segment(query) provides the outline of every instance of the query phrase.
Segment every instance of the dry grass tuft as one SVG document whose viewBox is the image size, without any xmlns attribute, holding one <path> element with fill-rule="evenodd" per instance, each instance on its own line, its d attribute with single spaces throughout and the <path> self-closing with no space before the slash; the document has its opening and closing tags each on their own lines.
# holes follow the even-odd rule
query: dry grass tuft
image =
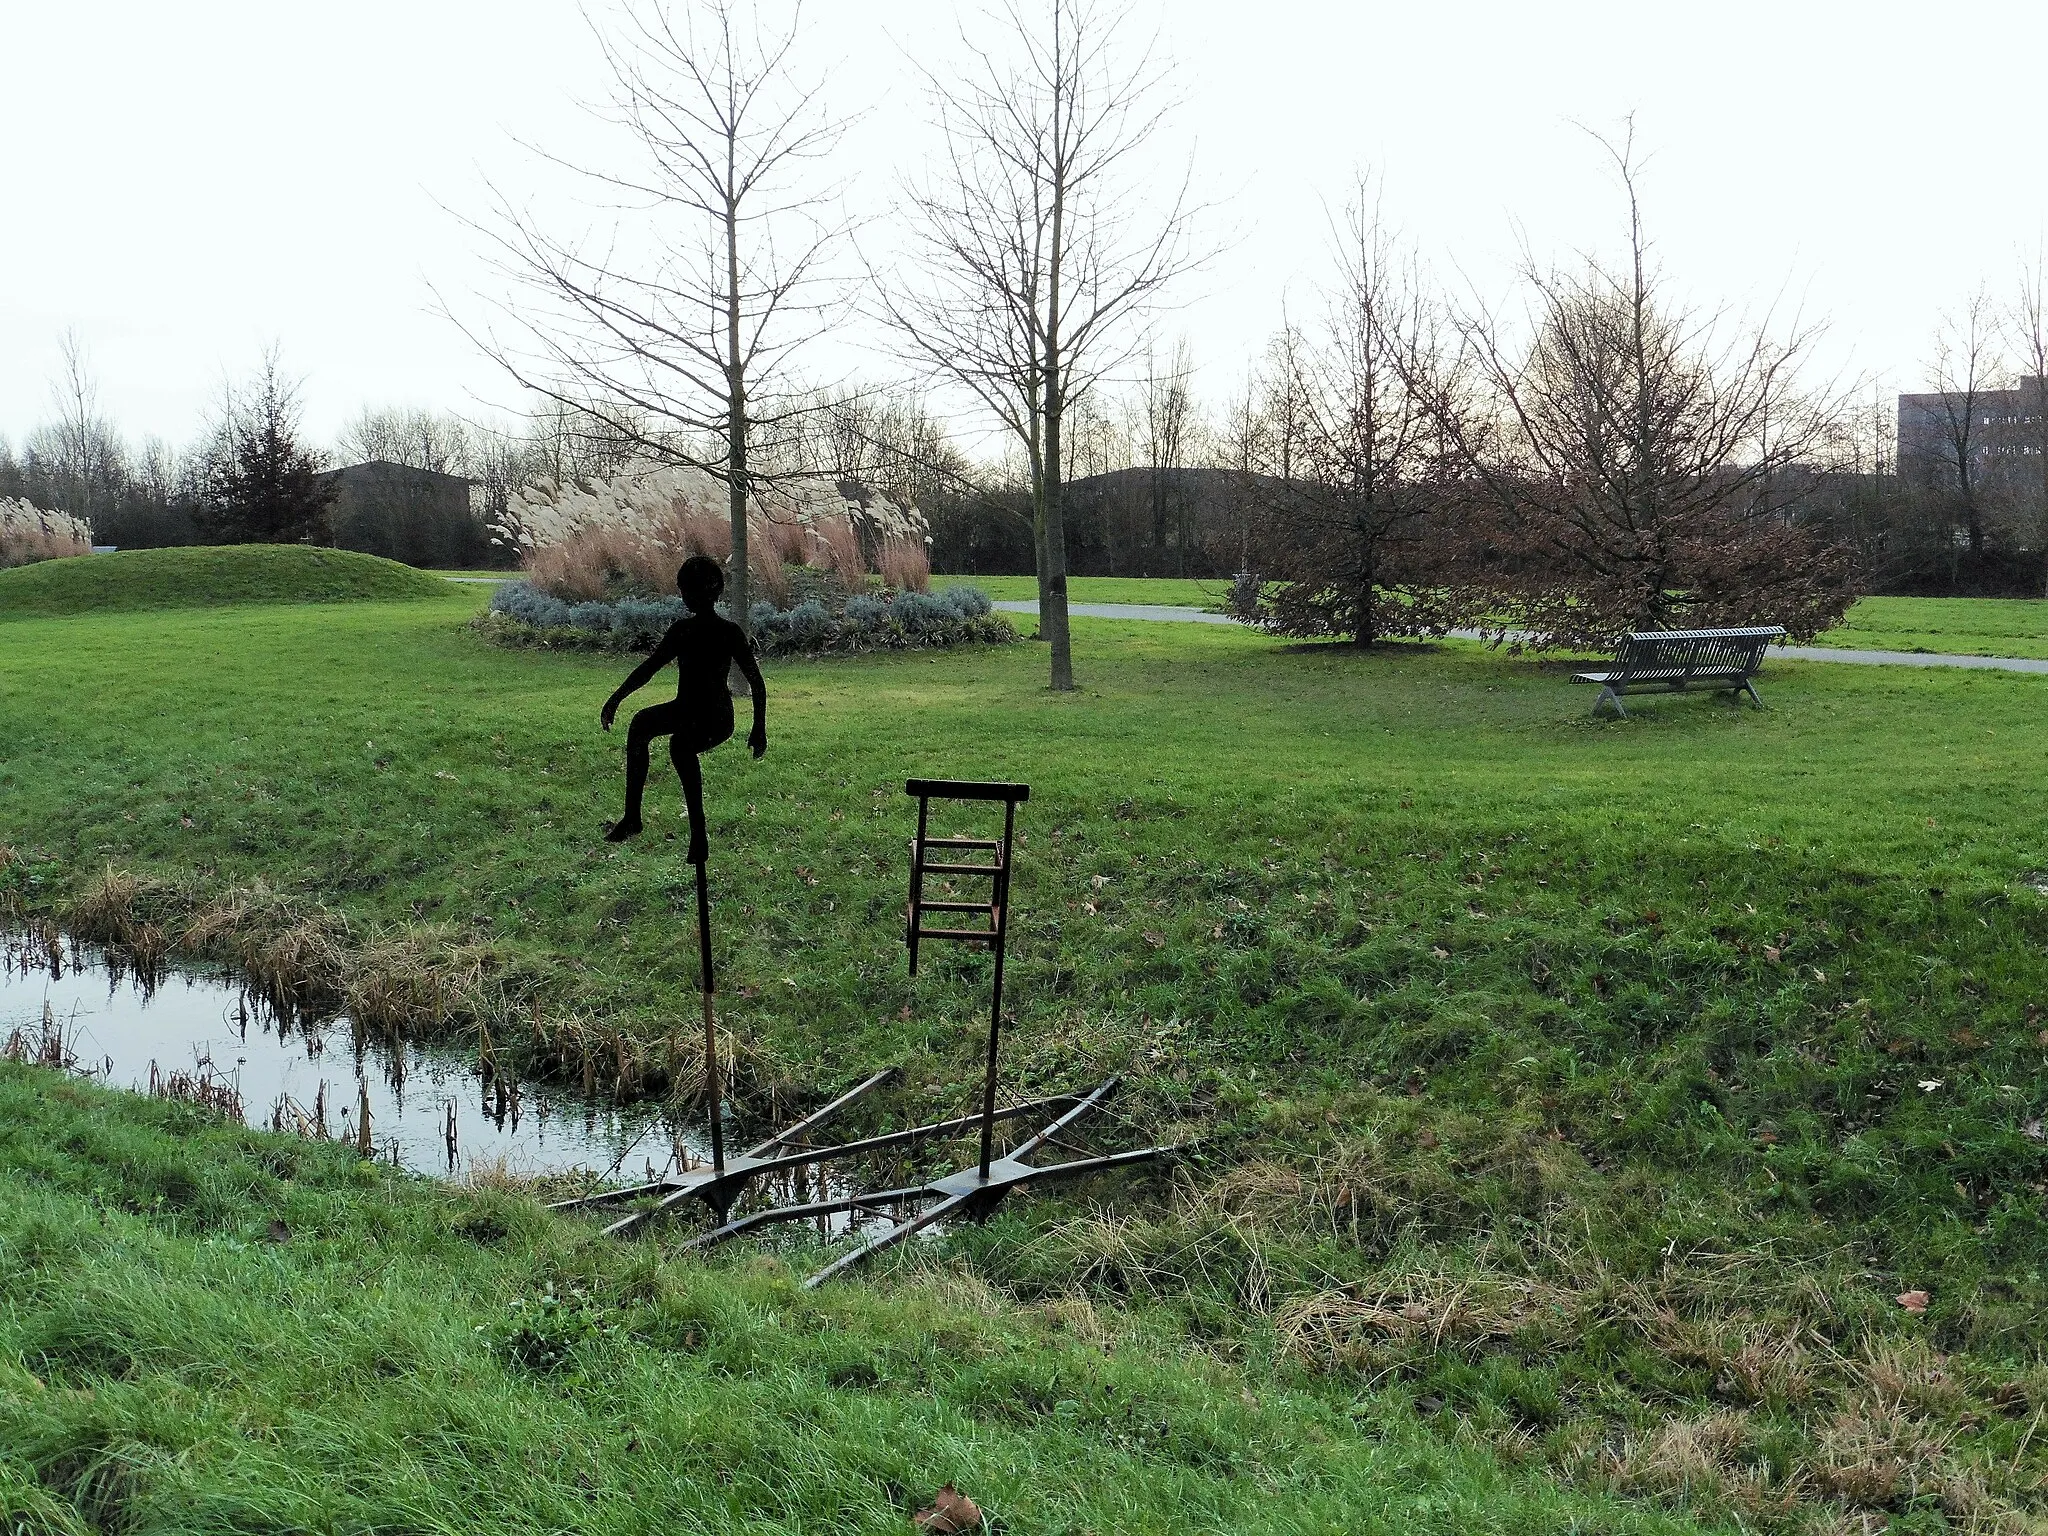
<svg viewBox="0 0 2048 1536">
<path fill-rule="evenodd" d="M 1014 1312 L 1014 1302 L 982 1275 L 957 1263 L 946 1262 L 928 1245 L 912 1244 L 906 1256 L 906 1288 L 947 1311 L 963 1311 L 991 1320 L 1006 1318 Z"/>
<path fill-rule="evenodd" d="M 1583 1299 L 1571 1292 L 1530 1278 L 1517 1280 L 1499 1276 L 1416 1273 L 1405 1276 L 1388 1273 L 1377 1287 L 1323 1291 L 1294 1297 L 1278 1308 L 1275 1326 L 1286 1352 L 1310 1365 L 1358 1368 L 1380 1364 L 1388 1345 L 1404 1356 L 1416 1348 L 1476 1351 L 1492 1343 L 1565 1335 L 1578 1329 L 1584 1315 Z"/>
<path fill-rule="evenodd" d="M 462 1187 L 474 1190 L 504 1193 L 521 1196 L 537 1196 L 551 1193 L 560 1180 L 560 1175 L 541 1174 L 517 1168 L 512 1163 L 511 1154 L 501 1152 L 490 1156 L 468 1156 L 457 1180 Z"/>
<path fill-rule="evenodd" d="M 1118 1336 L 1086 1293 L 1078 1292 L 1042 1303 L 1037 1309 L 1055 1328 L 1072 1336 L 1093 1347 L 1107 1351 L 1113 1347 Z"/>
<path fill-rule="evenodd" d="M 0 1044 L 0 1059 L 22 1064 L 68 1072 L 76 1069 L 78 1063 L 73 1036 L 66 1034 L 65 1021 L 56 1016 L 50 1004 L 46 1000 L 38 1023 L 14 1028 Z"/>
<path fill-rule="evenodd" d="M 1855 1395 L 1819 1429 L 1817 1477 L 1828 1493 L 1860 1507 L 1882 1509 L 1927 1492 L 1941 1493 L 1945 1508 L 1949 1503 L 1947 1455 L 1955 1431 L 1937 1428 L 1909 1413 L 1901 1402 L 1864 1391 Z"/>
<path fill-rule="evenodd" d="M 677 570 L 686 559 L 699 554 L 724 563 L 731 553 L 730 527 L 724 518 L 678 497 L 662 515 L 628 526 L 586 523 L 561 540 L 530 551 L 524 563 L 529 579 L 537 586 L 567 601 L 596 601 L 630 592 L 662 594 L 672 593 Z"/>
<path fill-rule="evenodd" d="M 808 531 L 812 546 L 806 551 L 804 563 L 816 566 L 831 575 L 846 590 L 858 590 L 866 584 L 867 572 L 859 535 L 849 518 L 842 516 L 828 516 L 819 519 Z"/>
<path fill-rule="evenodd" d="M 1620 1492 L 1657 1495 L 1693 1504 L 1727 1504 L 1752 1515 L 1786 1515 L 1796 1506 L 1801 1490 L 1795 1486 L 1773 1486 L 1768 1467 L 1758 1456 L 1754 1431 L 1746 1413 L 1722 1410 L 1701 1416 L 1671 1419 L 1609 1451 L 1603 1468 L 1605 1485 Z"/>
<path fill-rule="evenodd" d="M 68 925 L 75 936 L 92 942 L 124 946 L 133 939 L 140 922 L 136 907 L 145 892 L 144 882 L 133 874 L 117 870 L 109 863 L 97 880 L 82 893 L 71 908 Z"/>
<path fill-rule="evenodd" d="M 1177 1277 L 1154 1256 L 1147 1231 L 1131 1216 L 1107 1211 L 1097 1211 L 1056 1225 L 1036 1241 L 1061 1259 L 1073 1272 L 1073 1283 L 1080 1288 L 1097 1288 L 1125 1296 L 1154 1296 L 1177 1285 Z"/>
<path fill-rule="evenodd" d="M 906 591 L 928 591 L 930 582 L 929 552 L 921 540 L 899 536 L 884 540 L 879 549 L 876 562 L 877 572 L 887 586 Z"/>
</svg>

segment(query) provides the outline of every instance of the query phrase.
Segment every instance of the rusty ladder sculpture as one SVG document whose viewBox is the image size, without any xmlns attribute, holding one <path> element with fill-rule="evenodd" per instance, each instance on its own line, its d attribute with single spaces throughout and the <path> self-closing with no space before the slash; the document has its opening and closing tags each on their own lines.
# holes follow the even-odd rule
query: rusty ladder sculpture
<svg viewBox="0 0 2048 1536">
<path fill-rule="evenodd" d="M 815 1145 L 800 1139 L 847 1106 L 900 1075 L 900 1068 L 892 1066 L 875 1073 L 813 1113 L 731 1158 L 724 1153 L 723 1076 L 717 1044 L 707 876 L 704 864 L 695 868 L 706 1090 L 712 1158 L 709 1164 L 664 1174 L 652 1181 L 553 1203 L 548 1209 L 562 1211 L 614 1205 L 657 1196 L 656 1205 L 627 1215 L 604 1228 L 605 1235 L 628 1236 L 689 1199 L 701 1200 L 722 1220 L 745 1188 L 757 1178 L 845 1157 L 910 1145 L 934 1137 L 954 1134 L 974 1126 L 977 1117 L 963 1116 L 843 1143 Z M 1036 1113 L 1067 1101 L 1072 1095 L 1057 1095 L 1006 1109 L 999 1118 Z M 780 1208 L 758 1213 L 759 1222 L 796 1218 Z"/>
<path fill-rule="evenodd" d="M 878 1213 L 920 1202 L 925 1208 L 890 1225 L 809 1278 L 804 1287 L 812 1290 L 886 1249 L 952 1215 L 982 1220 L 1012 1191 L 1039 1178 L 1076 1176 L 1166 1156 L 1180 1148 L 1155 1146 L 1039 1166 L 1026 1160 L 1103 1103 L 1119 1085 L 1114 1077 L 1088 1091 L 999 1110 L 996 1105 L 1004 973 L 1017 805 L 1029 799 L 1028 785 L 911 778 L 904 791 L 918 800 L 917 833 L 911 844 L 911 878 L 905 930 L 912 975 L 916 974 L 921 942 L 935 940 L 988 944 L 993 954 L 993 982 L 980 1114 L 941 1124 L 979 1127 L 979 1158 L 975 1168 L 958 1170 L 920 1184 L 781 1207 L 731 1221 L 683 1245 L 688 1248 L 710 1247 L 774 1221 L 801 1220 L 851 1212 Z M 932 799 L 1003 804 L 1004 828 L 1001 838 L 934 837 L 930 833 L 930 804 Z M 1031 1114 L 1064 1099 L 1072 1105 L 1000 1158 L 993 1153 L 993 1130 L 997 1120 Z M 926 898 L 924 888 L 927 876 L 989 879 L 992 891 L 988 902 Z M 925 927 L 926 912 L 986 916 L 988 927 Z M 963 854 L 987 852 L 988 861 L 964 862 Z M 927 854 L 936 848 L 948 862 L 934 862 Z"/>
<path fill-rule="evenodd" d="M 913 977 L 923 940 L 986 943 L 993 954 L 993 981 L 980 1111 L 843 1143 L 815 1147 L 798 1141 L 803 1134 L 900 1072 L 894 1066 L 877 1073 L 817 1111 L 730 1160 L 723 1153 L 705 874 L 698 868 L 700 961 L 702 966 L 707 1086 L 712 1095 L 713 1165 L 666 1175 L 653 1182 L 558 1203 L 552 1210 L 596 1206 L 658 1195 L 660 1201 L 605 1228 L 609 1235 L 626 1235 L 689 1198 L 704 1200 L 723 1224 L 682 1244 L 684 1250 L 710 1247 L 769 1225 L 854 1212 L 880 1215 L 910 1204 L 925 1208 L 892 1224 L 807 1279 L 805 1289 L 816 1288 L 876 1254 L 953 1215 L 983 1220 L 1010 1192 L 1042 1177 L 1073 1177 L 1168 1156 L 1181 1146 L 1151 1146 L 1041 1166 L 1026 1161 L 1108 1100 L 1120 1084 L 1114 1077 L 1088 1091 L 1057 1094 L 1001 1108 L 997 1106 L 1003 987 L 1017 806 L 1030 798 L 1027 784 L 910 779 L 904 790 L 919 801 L 905 930 Z M 914 1185 L 762 1209 L 734 1220 L 723 1220 L 745 1185 L 762 1175 L 952 1135 L 978 1128 L 980 1153 L 976 1165 Z M 1003 804 L 1004 824 L 1001 838 L 934 837 L 930 833 L 930 804 L 932 799 Z M 1001 1157 L 994 1153 L 994 1126 L 999 1121 L 1034 1116 L 1063 1104 L 1069 1106 Z M 992 888 L 987 902 L 926 897 L 925 880 L 929 877 L 989 879 Z M 985 916 L 987 927 L 926 927 L 927 912 Z M 986 862 L 963 860 L 970 853 L 988 853 Z"/>
</svg>

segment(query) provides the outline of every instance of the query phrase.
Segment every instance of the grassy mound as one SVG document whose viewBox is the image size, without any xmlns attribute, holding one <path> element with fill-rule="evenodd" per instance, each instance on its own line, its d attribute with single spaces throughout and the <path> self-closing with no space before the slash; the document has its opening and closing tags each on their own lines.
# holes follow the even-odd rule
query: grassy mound
<svg viewBox="0 0 2048 1536">
<path fill-rule="evenodd" d="M 356 552 L 291 545 L 243 545 L 130 551 L 51 561 L 0 572 L 0 619 L 60 616 L 79 613 L 179 608 L 238 603 L 279 603 L 407 600 L 445 595 L 444 582 L 396 562 Z"/>
</svg>

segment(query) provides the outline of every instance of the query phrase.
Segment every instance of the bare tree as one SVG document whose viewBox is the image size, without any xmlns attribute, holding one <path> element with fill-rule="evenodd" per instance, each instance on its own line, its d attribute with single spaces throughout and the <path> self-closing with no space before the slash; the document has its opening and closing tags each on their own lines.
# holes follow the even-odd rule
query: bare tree
<svg viewBox="0 0 2048 1536">
<path fill-rule="evenodd" d="M 907 193 L 917 276 L 878 282 L 881 311 L 923 366 L 970 392 L 1019 443 L 1027 464 L 1032 500 L 1042 635 L 1050 644 L 1050 681 L 1055 691 L 1073 688 L 1063 505 L 1066 413 L 1139 345 L 1134 331 L 1171 281 L 1191 265 L 1186 179 L 1149 215 L 1142 155 L 1163 121 L 1162 74 L 1148 50 L 1129 55 L 1120 45 L 1123 12 L 1088 0 L 1007 0 L 991 17 L 1015 55 L 966 40 L 973 63 L 958 79 L 927 76 L 944 150 L 940 169 Z"/>
<path fill-rule="evenodd" d="M 341 432 L 336 449 L 344 459 L 356 461 L 382 461 L 414 469 L 469 476 L 476 453 L 469 427 L 457 416 L 423 409 L 366 408 Z"/>
<path fill-rule="evenodd" d="M 1997 386 L 2001 364 L 1998 345 L 1998 317 L 1988 292 L 1981 285 L 1957 312 L 1943 314 L 1936 336 L 1932 375 L 1936 392 L 1933 472 L 1944 490 L 1952 493 L 1972 558 L 1980 558 L 1984 551 L 1986 478 L 1983 472 L 1991 431 L 1985 416 L 1985 396 Z"/>
<path fill-rule="evenodd" d="M 1169 359 L 1162 367 L 1154 349 L 1147 348 L 1139 403 L 1148 480 L 1148 495 L 1152 525 L 1152 541 L 1163 567 L 1171 535 L 1178 540 L 1180 574 L 1185 575 L 1188 555 L 1185 519 L 1185 487 L 1179 483 L 1178 472 L 1186 465 L 1194 426 L 1194 404 L 1190 384 L 1194 364 L 1186 337 L 1177 339 Z"/>
<path fill-rule="evenodd" d="M 105 511 L 121 491 L 127 478 L 126 453 L 118 433 L 100 410 L 98 387 L 82 340 L 75 331 L 66 331 L 60 340 L 60 372 L 50 385 L 54 419 L 31 435 L 24 448 L 33 470 L 42 477 L 58 510 L 89 521 L 97 513 Z"/>
<path fill-rule="evenodd" d="M 2019 460 L 2024 467 L 2025 493 L 2033 500 L 2035 553 L 2042 564 L 2042 594 L 2048 597 L 2048 254 L 2038 249 L 2030 266 L 2023 266 L 2007 312 L 2007 339 L 2019 366 L 2019 419 L 2013 433 Z"/>
<path fill-rule="evenodd" d="M 814 409 L 805 412 L 799 432 L 785 445 L 797 472 L 838 479 L 843 492 L 859 499 L 873 492 L 909 509 L 928 509 L 943 496 L 978 491 L 976 468 L 951 440 L 942 421 L 919 392 L 886 394 L 872 390 L 834 389 L 819 391 Z"/>
<path fill-rule="evenodd" d="M 1624 629 L 1770 621 L 1807 635 L 1838 618 L 1853 593 L 1849 554 L 1799 521 L 1798 508 L 1839 439 L 1840 401 L 1803 378 L 1818 330 L 1734 324 L 1723 313 L 1693 311 L 1667 299 L 1644 232 L 1632 132 L 1618 144 L 1603 139 L 1629 206 L 1627 261 L 1617 269 L 1590 260 L 1573 272 L 1525 268 L 1531 312 L 1527 338 L 1507 335 L 1488 313 L 1468 314 L 1462 322 L 1476 393 L 1439 377 L 1431 404 L 1437 427 L 1463 459 L 1475 513 L 1491 518 L 1488 540 L 1503 560 L 1493 568 L 1509 586 L 1495 610 L 1539 644 L 1606 645 Z"/>
<path fill-rule="evenodd" d="M 1285 634 L 1345 634 L 1362 647 L 1390 634 L 1441 634 L 1463 618 L 1472 602 L 1453 570 L 1460 552 L 1450 523 L 1456 500 L 1445 493 L 1456 474 L 1419 379 L 1443 379 L 1447 327 L 1440 309 L 1429 301 L 1412 257 L 1399 250 L 1381 221 L 1372 186 L 1362 177 L 1333 232 L 1340 277 L 1328 293 L 1325 325 L 1313 344 L 1293 336 L 1273 354 L 1293 374 L 1273 391 L 1276 412 L 1287 417 L 1286 473 L 1255 482 L 1250 499 L 1263 512 L 1251 536 L 1252 569 L 1275 584 L 1256 590 L 1242 583 L 1232 604 L 1248 619 Z"/>
<path fill-rule="evenodd" d="M 826 268 L 847 232 L 813 167 L 836 145 L 845 125 L 824 112 L 816 86 L 798 80 L 794 55 L 803 17 L 793 4 L 782 26 L 764 27 L 751 0 L 621 0 L 615 34 L 596 29 L 615 88 L 608 116 L 632 144 L 637 164 L 615 169 L 556 162 L 619 200 L 620 223 L 600 236 L 564 238 L 503 197 L 488 234 L 515 292 L 501 307 L 526 340 L 515 348 L 491 333 L 470 332 L 519 382 L 561 408 L 564 424 L 593 423 L 649 461 L 704 469 L 729 490 L 732 607 L 736 622 L 749 624 L 747 517 L 750 499 L 774 492 L 775 448 L 814 398 L 792 376 L 794 357 L 823 328 L 844 297 Z"/>
</svg>

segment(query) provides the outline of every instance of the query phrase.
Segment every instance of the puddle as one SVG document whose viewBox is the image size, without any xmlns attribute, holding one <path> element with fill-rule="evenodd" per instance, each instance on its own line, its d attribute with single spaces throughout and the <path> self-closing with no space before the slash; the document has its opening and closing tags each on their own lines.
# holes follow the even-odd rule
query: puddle
<svg viewBox="0 0 2048 1536">
<path fill-rule="evenodd" d="M 102 953 L 68 947 L 54 963 L 42 946 L 17 937 L 0 937 L 0 1047 L 17 1033 L 31 1060 L 46 1046 L 52 1061 L 111 1086 L 148 1092 L 181 1075 L 180 1093 L 241 1114 L 248 1124 L 356 1141 L 362 1105 L 368 1105 L 371 1142 L 378 1156 L 412 1171 L 446 1177 L 481 1167 L 520 1176 L 581 1172 L 623 1179 L 651 1177 L 671 1167 L 678 1136 L 693 1158 L 709 1156 L 693 1129 L 679 1129 L 654 1106 L 592 1101 L 536 1084 L 486 1084 L 468 1053 L 361 1037 L 346 1015 L 286 1018 L 258 999 L 231 973 L 203 968 L 168 969 L 150 984 Z"/>
<path fill-rule="evenodd" d="M 346 1014 L 283 1016 L 225 967 L 178 966 L 146 979 L 103 950 L 64 942 L 54 959 L 39 940 L 0 932 L 0 1050 L 114 1087 L 199 1101 L 256 1127 L 355 1142 L 362 1108 L 367 1102 L 375 1156 L 419 1174 L 452 1178 L 480 1169 L 516 1177 L 584 1174 L 598 1187 L 651 1180 L 675 1167 L 678 1147 L 694 1165 L 710 1161 L 708 1130 L 695 1123 L 680 1125 L 652 1104 L 619 1105 L 533 1083 L 485 1082 L 472 1055 L 452 1048 L 391 1044 L 378 1035 L 360 1035 Z M 918 1182 L 935 1164 L 893 1155 L 851 1165 L 813 1166 L 762 1177 L 742 1195 L 732 1215 Z M 819 1236 L 839 1238 L 885 1228 L 891 1218 L 872 1208 L 813 1217 L 802 1223 Z M 752 1142 L 746 1126 L 727 1125 L 728 1148 Z M 951 1224 L 938 1222 L 920 1236 L 941 1237 Z M 692 1202 L 683 1219 L 700 1220 L 704 1213 Z"/>
</svg>

